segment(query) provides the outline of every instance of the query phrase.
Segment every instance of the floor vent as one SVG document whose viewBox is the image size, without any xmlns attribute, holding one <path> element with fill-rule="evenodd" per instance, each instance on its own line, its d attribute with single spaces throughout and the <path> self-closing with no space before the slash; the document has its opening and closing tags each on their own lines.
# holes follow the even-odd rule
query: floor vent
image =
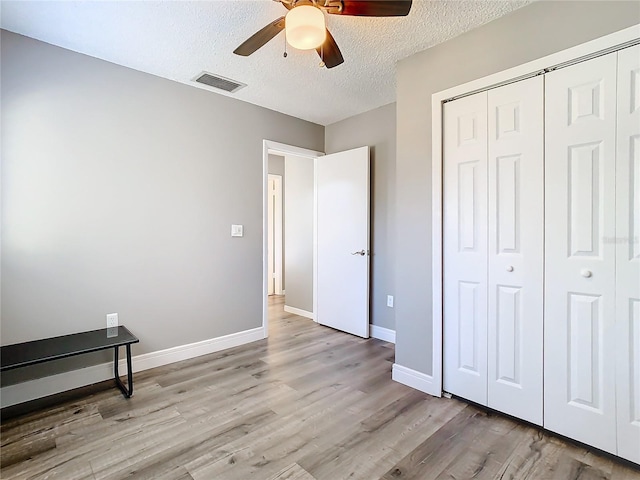
<svg viewBox="0 0 640 480">
<path fill-rule="evenodd" d="M 212 87 L 218 89 L 231 93 L 234 93 L 243 88 L 247 85 L 230 79 L 209 73 L 203 72 L 194 79 L 196 82 L 204 84 Z"/>
</svg>

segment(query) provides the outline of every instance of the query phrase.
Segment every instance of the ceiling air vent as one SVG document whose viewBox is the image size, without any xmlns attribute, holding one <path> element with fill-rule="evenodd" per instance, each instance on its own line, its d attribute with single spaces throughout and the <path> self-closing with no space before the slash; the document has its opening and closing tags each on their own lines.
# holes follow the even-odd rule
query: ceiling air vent
<svg viewBox="0 0 640 480">
<path fill-rule="evenodd" d="M 245 84 L 213 74 L 203 72 L 194 79 L 196 82 L 204 84 L 230 93 L 234 93 L 247 85 Z"/>
</svg>

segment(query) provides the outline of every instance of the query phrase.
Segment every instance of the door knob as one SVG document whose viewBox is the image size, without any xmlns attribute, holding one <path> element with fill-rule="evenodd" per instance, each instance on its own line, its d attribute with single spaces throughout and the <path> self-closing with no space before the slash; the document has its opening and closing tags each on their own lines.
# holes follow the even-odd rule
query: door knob
<svg viewBox="0 0 640 480">
<path fill-rule="evenodd" d="M 351 255 L 357 255 L 364 256 L 366 254 L 364 248 L 363 250 L 351 253 Z"/>
<path fill-rule="evenodd" d="M 506 268 L 507 272 L 512 272 L 514 271 L 514 267 L 513 266 L 509 266 Z"/>
<path fill-rule="evenodd" d="M 580 273 L 583 277 L 588 278 L 592 276 L 592 272 L 590 270 L 586 269 L 582 269 L 580 272 Z"/>
</svg>

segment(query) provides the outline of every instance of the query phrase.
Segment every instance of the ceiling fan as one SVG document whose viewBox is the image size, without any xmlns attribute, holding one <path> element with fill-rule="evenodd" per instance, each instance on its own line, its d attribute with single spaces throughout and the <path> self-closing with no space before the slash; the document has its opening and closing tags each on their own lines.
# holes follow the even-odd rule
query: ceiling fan
<svg viewBox="0 0 640 480">
<path fill-rule="evenodd" d="M 380 17 L 407 16 L 412 6 L 412 0 L 273 0 L 280 2 L 289 12 L 261 29 L 234 50 L 235 55 L 249 56 L 267 43 L 286 28 L 287 42 L 297 49 L 315 49 L 322 60 L 321 66 L 332 68 L 344 63 L 344 59 L 333 37 L 326 27 L 324 21 L 324 14 Z"/>
</svg>

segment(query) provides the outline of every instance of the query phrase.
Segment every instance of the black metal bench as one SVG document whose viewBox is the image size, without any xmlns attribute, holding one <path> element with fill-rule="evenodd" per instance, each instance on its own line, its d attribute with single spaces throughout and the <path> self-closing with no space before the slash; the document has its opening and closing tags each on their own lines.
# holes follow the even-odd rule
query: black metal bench
<svg viewBox="0 0 640 480">
<path fill-rule="evenodd" d="M 131 354 L 131 345 L 140 341 L 124 325 L 112 328 L 96 330 L 32 341 L 0 347 L 0 371 L 4 371 L 37 364 L 53 360 L 114 348 L 114 375 L 116 384 L 126 398 L 130 398 L 133 394 L 133 380 Z M 128 385 L 126 388 L 121 380 L 118 371 L 118 353 L 121 346 L 126 346 Z"/>
</svg>

